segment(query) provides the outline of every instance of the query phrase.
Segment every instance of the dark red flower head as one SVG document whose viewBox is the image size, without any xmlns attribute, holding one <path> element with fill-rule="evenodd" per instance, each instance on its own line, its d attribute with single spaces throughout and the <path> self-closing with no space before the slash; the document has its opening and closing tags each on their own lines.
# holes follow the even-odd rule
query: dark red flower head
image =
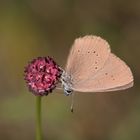
<svg viewBox="0 0 140 140">
<path fill-rule="evenodd" d="M 30 91 L 31 91 L 36 95 L 42 96 L 44 95 L 48 95 L 49 92 L 53 92 L 51 91 L 56 87 L 57 81 L 58 83 L 60 76 L 61 78 L 62 71 L 59 66 L 55 63 L 53 59 L 49 57 L 38 57 L 29 63 L 27 67 L 25 69 L 25 79 Z"/>
</svg>

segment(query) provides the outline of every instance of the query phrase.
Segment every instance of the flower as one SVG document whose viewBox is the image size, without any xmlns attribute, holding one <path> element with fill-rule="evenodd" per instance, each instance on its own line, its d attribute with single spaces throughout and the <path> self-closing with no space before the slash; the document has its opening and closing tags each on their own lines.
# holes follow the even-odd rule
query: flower
<svg viewBox="0 0 140 140">
<path fill-rule="evenodd" d="M 61 68 L 56 64 L 52 58 L 48 57 L 38 57 L 30 62 L 25 69 L 24 73 L 25 71 L 24 77 L 25 75 L 25 80 L 30 91 L 36 95 L 42 96 L 44 95 L 48 95 L 48 93 L 52 92 L 52 91 L 56 86 L 61 76 L 62 72 Z"/>
</svg>

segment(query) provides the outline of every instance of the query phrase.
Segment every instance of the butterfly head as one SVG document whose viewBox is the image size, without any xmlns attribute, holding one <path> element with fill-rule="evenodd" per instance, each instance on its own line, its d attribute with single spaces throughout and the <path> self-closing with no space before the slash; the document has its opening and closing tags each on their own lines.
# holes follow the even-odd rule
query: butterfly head
<svg viewBox="0 0 140 140">
<path fill-rule="evenodd" d="M 72 88 L 72 80 L 70 75 L 68 75 L 64 70 L 61 77 L 62 86 L 64 90 L 64 94 L 67 96 L 71 95 L 73 91 Z"/>
</svg>

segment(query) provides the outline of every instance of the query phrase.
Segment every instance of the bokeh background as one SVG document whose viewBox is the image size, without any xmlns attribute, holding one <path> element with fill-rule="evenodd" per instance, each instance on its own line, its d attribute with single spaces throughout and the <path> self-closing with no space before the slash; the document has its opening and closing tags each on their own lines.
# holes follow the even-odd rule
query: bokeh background
<svg viewBox="0 0 140 140">
<path fill-rule="evenodd" d="M 0 0 L 0 140 L 35 140 L 35 98 L 28 90 L 23 79 L 24 66 L 32 59 L 39 56 L 52 56 L 60 66 L 64 67 L 69 50 L 75 38 L 89 34 L 98 35 L 106 39 L 110 43 L 112 51 L 126 62 L 131 68 L 133 72 L 135 80 L 135 84 L 133 88 L 123 91 L 108 93 L 96 93 L 76 94 L 75 98 L 74 113 L 73 115 L 70 110 L 71 97 L 66 97 L 56 91 L 48 96 L 43 98 L 43 122 L 44 140 L 140 140 L 140 56 L 140 0 L 55 0 Z"/>
</svg>

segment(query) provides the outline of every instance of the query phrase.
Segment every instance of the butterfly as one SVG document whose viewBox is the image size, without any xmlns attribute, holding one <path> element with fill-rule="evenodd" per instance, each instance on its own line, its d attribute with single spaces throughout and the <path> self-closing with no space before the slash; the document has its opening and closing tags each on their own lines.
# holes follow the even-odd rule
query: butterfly
<svg viewBox="0 0 140 140">
<path fill-rule="evenodd" d="M 73 91 L 84 92 L 105 92 L 123 90 L 132 87 L 134 83 L 133 80 L 133 75 L 130 69 L 124 61 L 123 61 L 114 54 L 112 53 L 109 45 L 108 42 L 100 37 L 92 35 L 86 35 L 88 36 L 81 37 L 76 39 L 73 44 L 68 57 L 65 69 L 62 74 L 61 78 L 60 79 L 65 95 L 69 95 L 73 93 Z"/>
</svg>

